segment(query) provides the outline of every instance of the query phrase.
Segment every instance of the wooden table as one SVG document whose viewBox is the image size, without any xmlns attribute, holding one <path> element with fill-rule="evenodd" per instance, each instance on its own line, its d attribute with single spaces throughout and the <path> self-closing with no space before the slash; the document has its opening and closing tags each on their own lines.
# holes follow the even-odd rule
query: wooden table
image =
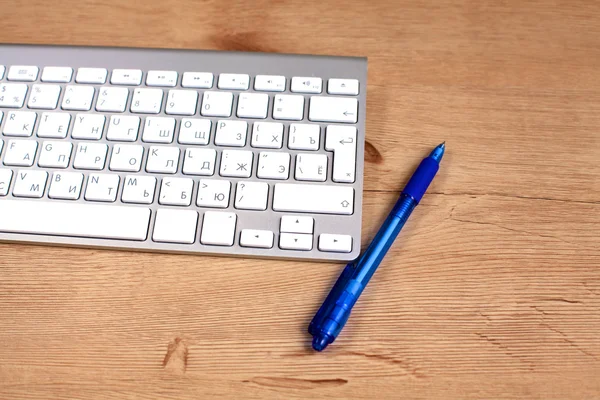
<svg viewBox="0 0 600 400">
<path fill-rule="evenodd" d="M 367 144 L 363 246 L 370 240 L 418 162 L 431 147 L 446 139 L 448 149 L 440 173 L 361 299 L 340 339 L 321 355 L 310 351 L 306 327 L 343 265 L 168 255 L 0 244 L 0 399 L 287 399 L 314 398 L 390 399 L 599 399 L 600 393 L 600 6 L 597 1 L 534 1 L 402 0 L 347 2 L 188 1 L 38 1 L 6 2 L 2 8 L 1 42 L 186 48 L 369 56 Z"/>
</svg>

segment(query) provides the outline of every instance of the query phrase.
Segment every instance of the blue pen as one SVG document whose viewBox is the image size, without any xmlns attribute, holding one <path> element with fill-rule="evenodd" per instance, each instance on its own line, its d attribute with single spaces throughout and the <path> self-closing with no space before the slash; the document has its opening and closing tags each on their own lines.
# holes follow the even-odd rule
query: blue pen
<svg viewBox="0 0 600 400">
<path fill-rule="evenodd" d="M 313 336 L 312 347 L 317 351 L 322 351 L 336 339 L 349 318 L 352 308 L 356 302 L 412 212 L 423 196 L 436 174 L 445 149 L 445 143 L 441 143 L 421 163 L 402 192 L 399 199 L 366 251 L 355 261 L 348 264 L 345 268 L 322 305 L 309 325 L 308 331 Z"/>
</svg>

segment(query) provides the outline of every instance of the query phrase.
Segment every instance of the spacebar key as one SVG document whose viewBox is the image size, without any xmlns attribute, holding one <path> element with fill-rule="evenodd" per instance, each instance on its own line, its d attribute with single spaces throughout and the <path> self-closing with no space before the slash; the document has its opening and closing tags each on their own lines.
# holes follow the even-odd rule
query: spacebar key
<svg viewBox="0 0 600 400">
<path fill-rule="evenodd" d="M 0 232 L 20 233 L 110 239 L 120 239 L 142 241 L 146 239 L 150 220 L 150 209 L 142 207 L 128 207 L 112 205 L 108 206 L 104 205 L 55 202 L 0 200 Z"/>
<path fill-rule="evenodd" d="M 353 214 L 354 204 L 354 188 L 343 186 L 315 185 L 305 184 L 291 184 L 281 183 L 275 185 L 273 204 L 274 211 L 319 213 L 349 215 Z"/>
</svg>

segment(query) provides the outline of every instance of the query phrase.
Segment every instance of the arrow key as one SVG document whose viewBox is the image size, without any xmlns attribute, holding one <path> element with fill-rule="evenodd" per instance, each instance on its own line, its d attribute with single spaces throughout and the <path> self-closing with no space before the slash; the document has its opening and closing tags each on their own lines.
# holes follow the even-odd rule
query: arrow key
<svg viewBox="0 0 600 400">
<path fill-rule="evenodd" d="M 321 234 L 319 237 L 318 247 L 320 251 L 330 252 L 334 252 L 349 253 L 352 251 L 352 237 L 349 235 L 327 234 Z"/>
<path fill-rule="evenodd" d="M 313 232 L 314 219 L 312 217 L 302 216 L 283 216 L 281 220 L 280 231 L 284 233 L 293 233 L 312 234 Z"/>
<path fill-rule="evenodd" d="M 242 229 L 240 236 L 240 245 L 243 247 L 266 248 L 272 248 L 273 246 L 274 236 L 273 232 L 266 230 Z"/>
<path fill-rule="evenodd" d="M 313 235 L 311 234 L 280 233 L 279 248 L 286 250 L 299 250 L 308 251 L 312 250 L 313 244 Z"/>
</svg>

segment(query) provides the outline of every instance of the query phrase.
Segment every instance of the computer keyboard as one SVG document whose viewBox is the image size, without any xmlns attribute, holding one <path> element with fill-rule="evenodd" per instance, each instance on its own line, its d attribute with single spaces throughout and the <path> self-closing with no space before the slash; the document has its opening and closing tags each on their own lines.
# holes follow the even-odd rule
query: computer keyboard
<svg viewBox="0 0 600 400">
<path fill-rule="evenodd" d="M 13 45 L 0 45 L 0 240 L 7 241 L 167 252 L 326 260 L 352 260 L 360 254 L 366 101 L 366 58 L 205 51 Z"/>
</svg>

